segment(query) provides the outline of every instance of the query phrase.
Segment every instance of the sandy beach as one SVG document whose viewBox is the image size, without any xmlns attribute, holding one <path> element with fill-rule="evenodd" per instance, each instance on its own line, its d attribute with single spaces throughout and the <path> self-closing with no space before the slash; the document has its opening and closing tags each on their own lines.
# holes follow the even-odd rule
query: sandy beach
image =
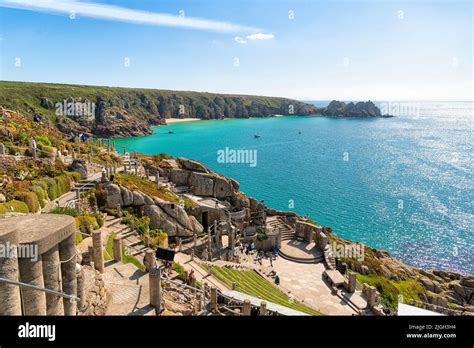
<svg viewBox="0 0 474 348">
<path fill-rule="evenodd" d="M 170 118 L 166 119 L 166 121 L 167 124 L 175 123 L 186 122 L 194 121 L 198 121 L 201 119 L 197 118 Z"/>
</svg>

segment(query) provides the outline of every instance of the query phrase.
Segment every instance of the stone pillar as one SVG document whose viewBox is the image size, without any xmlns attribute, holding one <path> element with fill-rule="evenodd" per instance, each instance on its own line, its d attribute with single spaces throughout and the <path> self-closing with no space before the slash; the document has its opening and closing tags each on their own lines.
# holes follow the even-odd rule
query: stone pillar
<svg viewBox="0 0 474 348">
<path fill-rule="evenodd" d="M 5 155 L 5 145 L 1 143 L 0 144 L 0 155 Z"/>
<path fill-rule="evenodd" d="M 105 272 L 104 271 L 104 265 L 103 250 L 102 239 L 101 230 L 92 232 L 93 254 L 94 268 L 100 272 L 101 273 Z"/>
<path fill-rule="evenodd" d="M 150 272 L 157 267 L 157 265 L 155 255 L 155 251 L 151 249 L 147 249 L 145 252 L 144 260 L 144 264 L 148 272 L 149 271 Z"/>
<path fill-rule="evenodd" d="M 44 287 L 48 289 L 60 292 L 62 291 L 60 275 L 60 266 L 59 249 L 57 245 L 56 245 L 42 255 L 42 264 L 44 279 Z M 59 296 L 46 293 L 46 303 L 47 315 L 50 316 L 64 315 L 64 310 L 62 298 Z"/>
<path fill-rule="evenodd" d="M 70 295 L 77 295 L 77 287 L 76 264 L 75 233 L 74 233 L 60 243 L 59 244 L 59 254 L 61 262 L 61 266 L 62 284 L 63 292 Z M 63 298 L 64 314 L 67 315 L 76 315 L 77 306 L 76 302 L 65 298 Z"/>
<path fill-rule="evenodd" d="M 127 147 L 123 146 L 123 153 L 125 156 L 126 152 L 126 148 Z"/>
<path fill-rule="evenodd" d="M 192 261 L 194 261 L 194 249 L 191 250 L 190 259 Z"/>
<path fill-rule="evenodd" d="M 211 311 L 216 312 L 217 310 L 217 288 L 213 287 L 211 287 L 210 299 L 210 303 Z"/>
<path fill-rule="evenodd" d="M 77 296 L 79 297 L 79 301 L 77 305 L 79 310 L 83 310 L 85 307 L 86 302 L 85 299 L 85 280 L 84 271 L 82 267 L 81 266 L 79 272 L 77 272 Z"/>
<path fill-rule="evenodd" d="M 347 272 L 348 278 L 347 287 L 347 291 L 351 293 L 354 293 L 356 288 L 356 274 L 353 272 Z"/>
<path fill-rule="evenodd" d="M 201 293 L 197 293 L 196 296 L 196 300 L 195 304 L 194 311 L 196 314 L 202 311 L 202 297 Z"/>
<path fill-rule="evenodd" d="M 229 231 L 228 240 L 229 248 L 231 252 L 231 256 L 233 259 L 233 253 L 235 245 L 235 229 L 231 224 L 229 221 Z"/>
<path fill-rule="evenodd" d="M 44 284 L 42 264 L 41 256 L 38 256 L 37 262 L 30 258 L 19 258 L 20 280 L 21 282 L 30 284 L 40 288 L 44 288 Z M 26 288 L 22 288 L 21 292 L 24 312 L 23 315 L 46 315 L 46 296 L 45 292 L 33 289 Z"/>
<path fill-rule="evenodd" d="M 261 316 L 266 316 L 267 312 L 267 305 L 265 301 L 262 301 L 260 305 L 259 314 Z"/>
<path fill-rule="evenodd" d="M 0 245 L 2 249 L 9 250 L 9 255 L 0 255 L 0 277 L 15 281 L 19 281 L 19 269 L 16 246 L 19 244 L 19 235 L 17 230 L 12 227 L 0 228 Z M 22 315 L 20 290 L 19 286 L 7 284 L 3 282 L 0 282 L 0 316 Z"/>
<path fill-rule="evenodd" d="M 320 233 L 319 245 L 319 249 L 323 251 L 328 244 L 328 238 L 325 233 Z"/>
<path fill-rule="evenodd" d="M 251 314 L 251 304 L 250 300 L 244 300 L 243 305 L 243 310 L 242 312 L 243 316 L 250 316 Z"/>
<path fill-rule="evenodd" d="M 161 269 L 157 267 L 153 268 L 155 269 L 150 270 L 149 274 L 149 278 L 150 304 L 155 307 L 155 311 L 158 316 L 161 312 Z"/>
<path fill-rule="evenodd" d="M 372 308 L 376 306 L 377 305 L 376 300 L 376 294 L 377 292 L 375 287 L 370 285 L 364 284 L 365 290 L 366 288 L 367 306 L 370 308 Z"/>
<path fill-rule="evenodd" d="M 312 228 L 308 226 L 305 226 L 303 237 L 304 241 L 308 243 L 311 243 L 313 241 L 314 237 L 314 232 Z"/>
<path fill-rule="evenodd" d="M 117 262 L 122 262 L 122 251 L 121 238 L 117 236 L 115 236 L 113 242 L 113 248 L 114 260 Z"/>
</svg>

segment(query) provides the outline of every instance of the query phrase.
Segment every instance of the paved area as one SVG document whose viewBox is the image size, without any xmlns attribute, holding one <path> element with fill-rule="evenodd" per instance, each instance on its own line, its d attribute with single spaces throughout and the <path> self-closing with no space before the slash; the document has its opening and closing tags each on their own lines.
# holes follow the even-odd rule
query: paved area
<svg viewBox="0 0 474 348">
<path fill-rule="evenodd" d="M 133 264 L 128 264 L 114 263 L 113 261 L 107 263 L 103 277 L 105 283 L 111 294 L 111 298 L 106 315 L 155 315 L 154 308 L 149 305 L 149 283 L 147 274 L 138 270 Z"/>
<path fill-rule="evenodd" d="M 284 291 L 290 292 L 295 298 L 312 307 L 324 314 L 331 315 L 352 315 L 357 313 L 353 309 L 337 296 L 331 294 L 330 288 L 323 279 L 322 275 L 325 269 L 323 264 L 319 263 L 315 264 L 303 264 L 293 262 L 280 258 L 273 262 L 273 269 L 280 278 L 280 284 L 279 288 Z M 267 263 L 270 261 L 266 260 L 263 262 Z M 356 294 L 354 297 L 360 296 Z"/>
</svg>

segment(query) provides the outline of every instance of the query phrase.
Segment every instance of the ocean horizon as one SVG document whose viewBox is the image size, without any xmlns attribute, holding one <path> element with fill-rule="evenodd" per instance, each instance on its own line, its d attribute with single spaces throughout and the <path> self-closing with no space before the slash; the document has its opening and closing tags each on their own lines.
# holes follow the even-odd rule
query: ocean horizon
<svg viewBox="0 0 474 348">
<path fill-rule="evenodd" d="M 425 269 L 441 269 L 470 274 L 474 273 L 474 256 L 472 252 L 474 224 L 474 167 L 472 133 L 473 102 L 391 102 L 388 108 L 399 113 L 396 117 L 371 119 L 291 116 L 285 117 L 218 120 L 178 123 L 153 128 L 155 134 L 148 136 L 116 139 L 117 150 L 138 151 L 148 154 L 166 153 L 189 158 L 202 162 L 211 169 L 240 181 L 242 192 L 259 199 L 265 200 L 267 206 L 304 215 L 323 225 L 332 227 L 339 236 L 385 250 L 408 264 Z M 255 155 L 255 165 L 218 160 L 218 152 L 227 150 L 246 150 Z M 316 106 L 323 106 L 330 101 L 312 101 Z"/>
</svg>

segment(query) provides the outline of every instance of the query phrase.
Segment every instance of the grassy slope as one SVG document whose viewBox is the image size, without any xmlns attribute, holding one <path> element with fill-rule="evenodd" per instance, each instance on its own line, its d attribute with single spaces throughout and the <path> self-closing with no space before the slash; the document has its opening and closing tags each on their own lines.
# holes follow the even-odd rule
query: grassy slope
<svg viewBox="0 0 474 348">
<path fill-rule="evenodd" d="M 244 105 L 249 105 L 253 101 L 257 101 L 272 107 L 279 107 L 283 98 L 260 96 L 238 95 L 229 95 L 201 92 L 164 90 L 154 89 L 113 87 L 60 84 L 5 81 L 0 81 L 0 105 L 23 112 L 28 112 L 29 107 L 55 120 L 55 110 L 42 108 L 39 103 L 42 97 L 47 97 L 54 103 L 58 102 L 73 96 L 85 98 L 91 101 L 95 101 L 96 96 L 102 96 L 106 99 L 116 99 L 123 95 L 144 95 L 150 99 L 156 99 L 160 96 L 173 96 L 193 98 L 197 104 L 205 103 L 206 99 L 213 98 L 217 96 L 238 96 L 243 98 Z"/>
<path fill-rule="evenodd" d="M 322 315 L 319 312 L 309 307 L 289 298 L 285 293 L 275 287 L 255 272 L 253 271 L 241 271 L 226 267 L 212 267 L 212 274 L 226 285 L 232 288 L 232 282 L 236 283 L 238 290 L 242 292 L 286 307 L 312 315 Z M 204 264 L 203 267 L 208 268 Z"/>
</svg>

